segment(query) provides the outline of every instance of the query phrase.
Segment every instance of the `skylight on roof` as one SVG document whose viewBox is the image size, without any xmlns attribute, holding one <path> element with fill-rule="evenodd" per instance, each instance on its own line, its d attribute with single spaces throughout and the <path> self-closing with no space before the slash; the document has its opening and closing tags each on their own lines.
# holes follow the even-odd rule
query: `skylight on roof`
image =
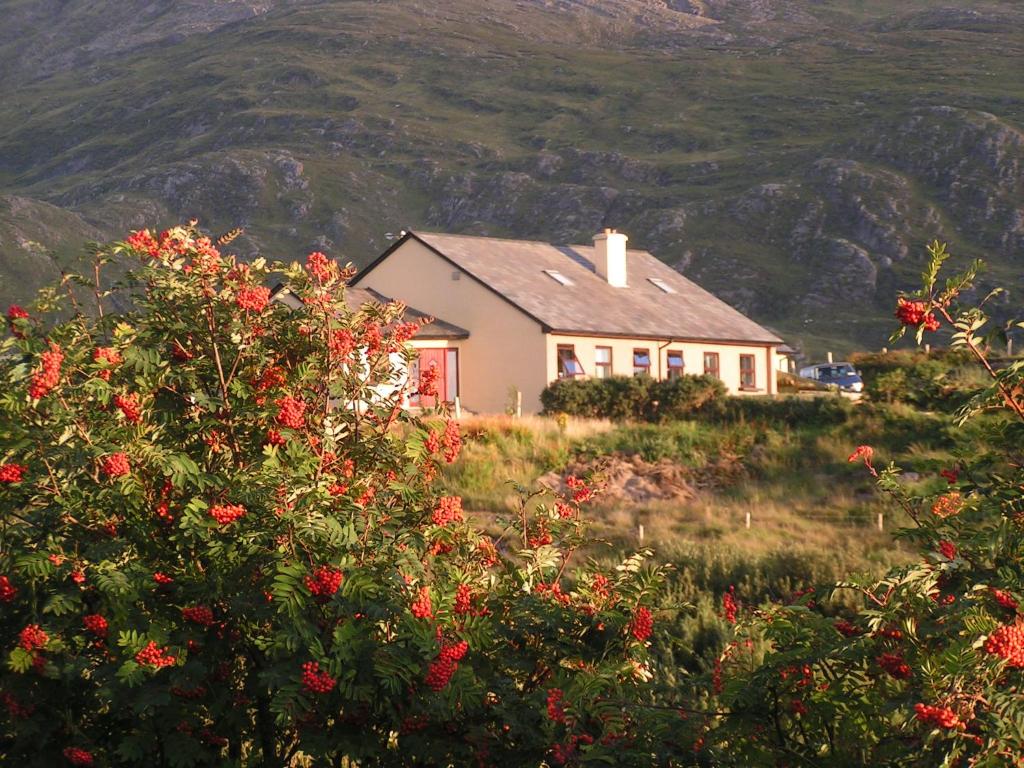
<svg viewBox="0 0 1024 768">
<path fill-rule="evenodd" d="M 547 275 L 560 284 L 564 286 L 571 286 L 575 284 L 560 272 L 556 270 L 543 270 Z"/>
<path fill-rule="evenodd" d="M 647 280 L 665 293 L 672 294 L 678 293 L 677 291 L 660 278 L 650 277 Z"/>
</svg>

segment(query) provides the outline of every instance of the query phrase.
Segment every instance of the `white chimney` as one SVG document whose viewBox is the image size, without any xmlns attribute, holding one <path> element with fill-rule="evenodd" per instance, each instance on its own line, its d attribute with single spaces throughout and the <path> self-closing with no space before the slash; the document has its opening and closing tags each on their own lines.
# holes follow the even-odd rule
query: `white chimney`
<svg viewBox="0 0 1024 768">
<path fill-rule="evenodd" d="M 613 229 L 604 229 L 604 231 L 594 236 L 595 257 L 594 261 L 596 273 L 607 281 L 609 285 L 620 288 L 627 287 L 626 244 L 628 239 L 626 235 L 617 232 Z"/>
</svg>

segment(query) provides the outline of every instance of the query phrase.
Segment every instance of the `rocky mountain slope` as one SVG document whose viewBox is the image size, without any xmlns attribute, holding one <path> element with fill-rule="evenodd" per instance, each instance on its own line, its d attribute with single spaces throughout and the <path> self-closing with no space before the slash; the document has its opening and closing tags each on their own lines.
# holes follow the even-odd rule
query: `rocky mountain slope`
<svg viewBox="0 0 1024 768">
<path fill-rule="evenodd" d="M 1024 237 L 1024 8 L 1012 1 L 913 0 L 465 0 L 2 0 L 5 22 L 0 31 L 0 244 L 0 300 L 20 299 L 74 257 L 82 241 L 196 216 L 214 230 L 244 225 L 243 253 L 297 256 L 313 245 L 360 264 L 368 262 L 402 228 L 417 227 L 581 242 L 602 226 L 612 226 L 809 351 L 883 345 L 894 290 L 913 283 L 927 239 L 946 239 L 963 256 L 983 255 L 992 263 L 987 280 L 1011 287 L 1004 311 L 1020 305 Z"/>
</svg>

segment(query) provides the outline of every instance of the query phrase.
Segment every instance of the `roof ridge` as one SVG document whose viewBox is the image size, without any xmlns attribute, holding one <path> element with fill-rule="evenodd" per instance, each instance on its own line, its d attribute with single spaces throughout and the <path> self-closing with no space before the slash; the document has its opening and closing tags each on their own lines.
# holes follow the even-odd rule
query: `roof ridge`
<svg viewBox="0 0 1024 768">
<path fill-rule="evenodd" d="M 424 236 L 454 237 L 459 238 L 485 240 L 494 240 L 503 242 L 542 245 L 557 248 L 583 248 L 594 249 L 593 243 L 588 244 L 580 243 L 556 243 L 545 240 L 541 240 L 485 235 L 476 235 L 460 233 L 451 233 L 421 230 L 408 230 L 409 233 Z M 627 248 L 627 253 L 641 253 L 653 256 L 649 250 L 644 248 Z"/>
</svg>

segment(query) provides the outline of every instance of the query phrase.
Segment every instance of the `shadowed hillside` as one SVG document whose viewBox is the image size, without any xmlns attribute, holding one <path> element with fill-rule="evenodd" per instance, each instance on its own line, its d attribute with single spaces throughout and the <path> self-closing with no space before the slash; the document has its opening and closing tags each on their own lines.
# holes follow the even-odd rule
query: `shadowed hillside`
<svg viewBox="0 0 1024 768">
<path fill-rule="evenodd" d="M 757 319 L 811 349 L 883 344 L 894 290 L 913 283 L 927 239 L 947 239 L 958 255 L 986 255 L 993 267 L 986 279 L 1019 290 L 1024 232 L 1024 83 L 1024 12 L 1016 2 L 975 3 L 777 0 L 567 0 L 414 2 L 260 1 L 7 0 L 7 23 L 0 31 L 0 195 L 0 230 L 5 300 L 24 299 L 36 270 L 55 274 L 80 240 L 199 215 L 212 229 L 246 226 L 242 251 L 297 255 L 313 245 L 363 265 L 403 226 L 583 242 L 601 226 L 613 226 Z"/>
</svg>

